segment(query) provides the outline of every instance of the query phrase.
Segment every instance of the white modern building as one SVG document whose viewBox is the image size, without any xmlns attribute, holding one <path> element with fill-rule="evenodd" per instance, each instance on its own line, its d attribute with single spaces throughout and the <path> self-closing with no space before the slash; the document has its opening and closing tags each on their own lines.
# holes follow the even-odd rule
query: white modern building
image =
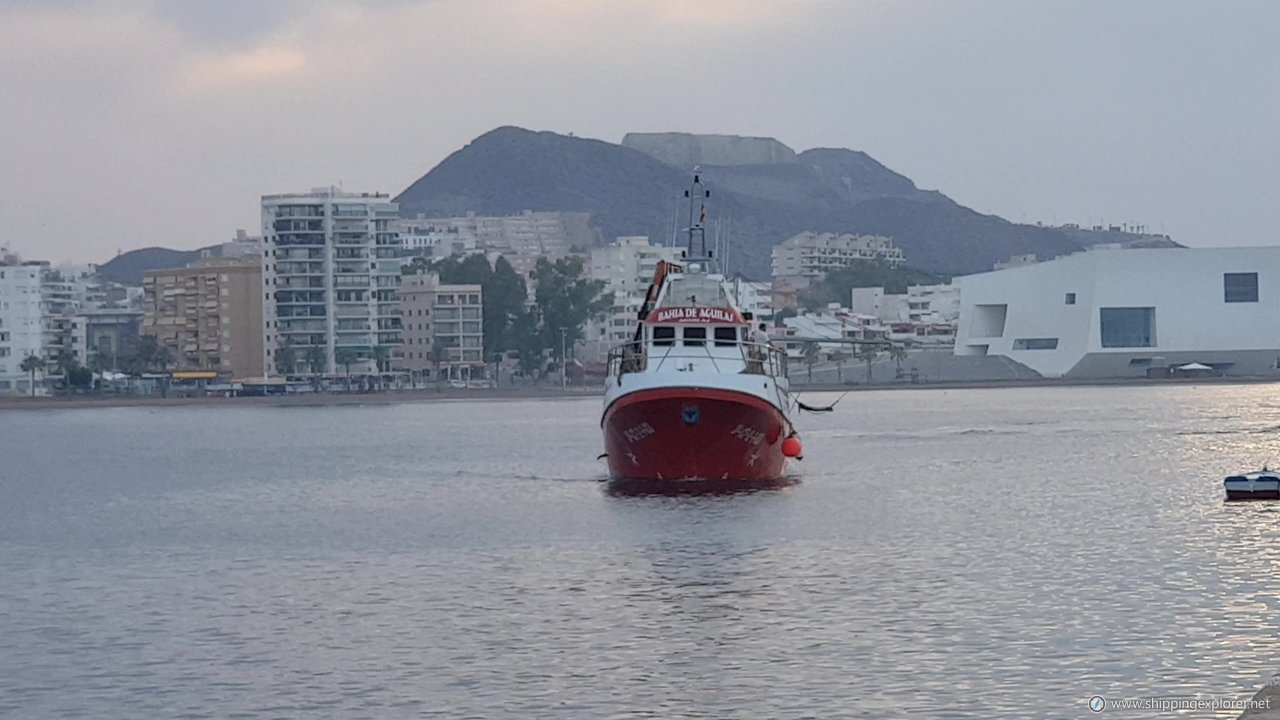
<svg viewBox="0 0 1280 720">
<path fill-rule="evenodd" d="M 773 307 L 772 284 L 768 282 L 756 281 L 737 280 L 726 282 L 726 289 L 730 297 L 734 298 L 740 310 L 745 313 L 750 312 L 755 319 L 762 320 L 771 320 L 774 314 Z"/>
<path fill-rule="evenodd" d="M 44 315 L 42 305 L 42 282 L 47 264 L 23 261 L 0 250 L 0 395 L 29 393 L 31 375 L 21 370 L 22 361 L 29 356 L 44 357 Z"/>
<path fill-rule="evenodd" d="M 959 319 L 960 305 L 960 292 L 958 286 L 949 284 L 922 286 L 909 286 L 906 293 L 898 294 L 885 293 L 883 288 L 854 288 L 851 293 L 850 309 L 855 313 L 871 315 L 886 323 L 912 323 L 943 324 L 954 323 Z"/>
<path fill-rule="evenodd" d="M 353 351 L 358 359 L 351 368 L 365 372 L 374 371 L 379 348 L 392 355 L 401 343 L 401 319 L 397 311 L 400 276 L 399 239 L 395 227 L 399 210 L 386 194 L 342 192 L 336 188 L 321 188 L 308 193 L 263 196 L 262 201 L 263 242 L 264 366 L 268 375 L 286 374 L 307 366 L 306 357 L 310 348 L 319 347 L 325 355 L 327 372 L 337 372 L 338 356 Z M 292 348 L 295 367 L 277 367 L 276 360 L 284 346 Z"/>
<path fill-rule="evenodd" d="M 951 284 L 922 286 L 909 286 L 906 293 L 907 313 L 907 320 L 914 323 L 928 323 L 937 324 L 954 323 L 958 320 L 961 306 L 959 287 Z"/>
<path fill-rule="evenodd" d="M 651 245 L 647 236 L 618 237 L 615 242 L 607 246 L 592 248 L 588 275 L 593 279 L 603 281 L 606 285 L 606 292 L 613 292 L 616 298 L 626 295 L 643 295 L 652 281 L 659 261 L 678 262 L 682 252 L 678 247 Z"/>
<path fill-rule="evenodd" d="M 803 360 L 805 342 L 790 338 L 828 339 L 833 340 L 883 340 L 888 338 L 890 329 L 873 316 L 854 313 L 834 304 L 818 312 L 801 314 L 782 319 L 781 337 L 771 337 L 771 341 L 784 343 L 789 358 L 794 361 Z M 840 355 L 850 356 L 857 351 L 858 346 L 843 342 L 825 343 L 818 341 L 819 357 L 830 358 Z M 772 335 L 777 335 L 779 328 L 769 330 Z"/>
<path fill-rule="evenodd" d="M 492 260 L 498 255 L 504 256 L 517 272 L 527 277 L 533 270 L 539 258 L 554 260 L 570 254 L 582 253 L 599 244 L 597 232 L 591 226 L 589 213 L 552 211 L 536 212 L 527 210 L 519 214 L 507 216 L 481 216 L 469 211 L 466 215 L 443 218 L 428 218 L 424 216 L 403 219 L 399 226 L 406 240 L 405 249 L 413 254 L 437 258 L 459 253 L 483 252 Z"/>
<path fill-rule="evenodd" d="M 603 361 L 609 347 L 632 340 L 638 321 L 638 313 L 648 288 L 654 277 L 659 260 L 678 263 L 682 250 L 677 247 L 651 245 L 647 236 L 620 237 L 612 244 L 592 249 L 588 272 L 590 279 L 605 282 L 604 292 L 613 294 L 613 306 L 605 317 L 589 321 L 584 333 L 584 345 L 579 356 L 588 360 Z"/>
<path fill-rule="evenodd" d="M 799 290 L 819 280 L 829 272 L 847 267 L 857 261 L 881 261 L 894 268 L 904 263 L 902 250 L 894 246 L 890 238 L 882 236 L 827 233 L 802 232 L 787 239 L 772 249 L 772 272 L 774 280 L 782 280 Z"/>
<path fill-rule="evenodd" d="M 448 218 L 438 219 L 418 218 L 399 220 L 398 228 L 402 249 L 409 254 L 434 259 L 440 259 L 456 254 L 470 254 L 484 251 L 475 233 L 475 227 L 469 223 L 460 224 Z"/>
<path fill-rule="evenodd" d="M 1280 247 L 1198 249 L 1182 248 L 1123 249 L 1079 253 L 1047 262 L 957 278 L 962 306 L 955 348 L 956 355 L 1000 355 L 1009 357 L 1048 377 L 1112 377 L 1139 376 L 1197 362 L 1229 375 L 1277 375 L 1280 364 Z"/>
</svg>

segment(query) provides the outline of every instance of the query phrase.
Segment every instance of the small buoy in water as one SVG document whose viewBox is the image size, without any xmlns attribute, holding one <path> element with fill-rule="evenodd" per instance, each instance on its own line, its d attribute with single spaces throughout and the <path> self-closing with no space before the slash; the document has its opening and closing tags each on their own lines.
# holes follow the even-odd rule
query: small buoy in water
<svg viewBox="0 0 1280 720">
<path fill-rule="evenodd" d="M 802 445 L 799 439 L 793 435 L 784 439 L 781 447 L 783 455 L 790 458 L 798 457 L 802 451 Z"/>
</svg>

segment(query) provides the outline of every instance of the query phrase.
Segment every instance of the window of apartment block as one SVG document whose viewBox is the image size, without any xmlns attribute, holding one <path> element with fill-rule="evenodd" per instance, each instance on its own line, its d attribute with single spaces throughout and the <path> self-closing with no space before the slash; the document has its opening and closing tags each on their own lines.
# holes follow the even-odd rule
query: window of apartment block
<svg viewBox="0 0 1280 720">
<path fill-rule="evenodd" d="M 1057 349 L 1058 343 L 1058 338 L 1020 338 L 1014 340 L 1012 350 L 1053 350 Z"/>
<path fill-rule="evenodd" d="M 1100 308 L 1100 334 L 1101 346 L 1105 348 L 1144 347 L 1156 347 L 1155 322 L 1155 307 L 1124 307 L 1122 308 Z"/>
<path fill-rule="evenodd" d="M 1224 301 L 1228 303 L 1251 302 L 1258 302 L 1258 274 L 1254 273 L 1224 273 Z"/>
<path fill-rule="evenodd" d="M 1066 293 L 1065 298 L 1065 304 L 1070 305 L 1076 304 L 1076 293 Z"/>
</svg>

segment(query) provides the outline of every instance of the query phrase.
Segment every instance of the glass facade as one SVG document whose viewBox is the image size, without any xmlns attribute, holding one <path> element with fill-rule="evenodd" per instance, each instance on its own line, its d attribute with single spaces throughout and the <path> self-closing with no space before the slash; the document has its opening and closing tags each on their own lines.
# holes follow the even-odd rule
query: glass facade
<svg viewBox="0 0 1280 720">
<path fill-rule="evenodd" d="M 1123 308 L 1100 308 L 1100 333 L 1101 347 L 1106 348 L 1156 347 L 1155 324 L 1155 307 L 1125 307 Z"/>
</svg>

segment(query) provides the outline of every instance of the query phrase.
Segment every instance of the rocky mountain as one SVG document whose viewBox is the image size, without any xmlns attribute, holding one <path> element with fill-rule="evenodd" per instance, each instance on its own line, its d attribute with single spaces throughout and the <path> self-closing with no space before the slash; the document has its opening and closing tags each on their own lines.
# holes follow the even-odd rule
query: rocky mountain
<svg viewBox="0 0 1280 720">
<path fill-rule="evenodd" d="M 669 242 L 675 229 L 688 223 L 682 195 L 690 180 L 690 167 L 677 164 L 700 156 L 720 164 L 702 164 L 702 175 L 712 192 L 708 217 L 733 239 L 729 270 L 757 278 L 770 276 L 770 248 L 792 235 L 804 230 L 890 235 L 914 267 L 939 273 L 960 274 L 990 270 L 994 262 L 1030 252 L 1045 258 L 1079 250 L 1083 246 L 1058 229 L 1013 224 L 997 216 L 979 214 L 938 192 L 919 190 L 911 180 L 887 168 L 863 152 L 844 149 L 813 149 L 796 154 L 774 139 L 687 135 L 676 133 L 630 135 L 625 145 L 503 126 L 477 138 L 416 181 L 397 197 L 403 215 L 512 214 L 528 210 L 588 211 L 606 239 L 624 235 L 649 235 L 654 242 Z"/>
</svg>

